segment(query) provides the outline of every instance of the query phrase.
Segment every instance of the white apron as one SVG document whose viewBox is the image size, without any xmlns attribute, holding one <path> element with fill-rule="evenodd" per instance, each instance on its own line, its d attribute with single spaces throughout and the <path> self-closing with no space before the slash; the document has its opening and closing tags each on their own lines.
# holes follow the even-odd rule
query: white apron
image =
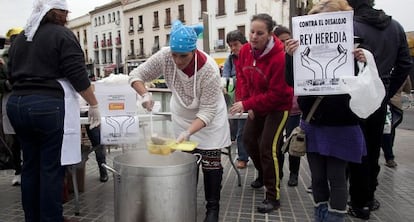
<svg viewBox="0 0 414 222">
<path fill-rule="evenodd" d="M 197 148 L 205 150 L 223 148 L 231 145 L 229 124 L 227 117 L 227 107 L 223 96 L 219 96 L 217 99 L 217 113 L 211 123 L 197 132 L 190 136 L 190 140 L 195 141 L 199 144 Z M 199 110 L 199 99 L 197 96 L 197 57 L 196 55 L 195 60 L 193 91 L 194 99 L 192 103 L 187 106 L 182 100 L 175 89 L 175 79 L 176 75 L 186 76 L 187 75 L 175 67 L 175 70 L 173 76 L 172 84 L 170 88 L 172 92 L 172 96 L 170 101 L 170 105 L 172 116 L 172 123 L 174 132 L 176 137 L 182 132 L 188 129 Z"/>
<path fill-rule="evenodd" d="M 71 85 L 68 80 L 64 79 L 58 79 L 58 81 L 61 85 L 64 91 L 65 105 L 64 129 L 64 133 L 63 137 L 61 155 L 61 165 L 68 165 L 75 164 L 81 162 L 81 136 L 80 113 L 80 108 L 78 100 L 78 94 Z"/>
</svg>

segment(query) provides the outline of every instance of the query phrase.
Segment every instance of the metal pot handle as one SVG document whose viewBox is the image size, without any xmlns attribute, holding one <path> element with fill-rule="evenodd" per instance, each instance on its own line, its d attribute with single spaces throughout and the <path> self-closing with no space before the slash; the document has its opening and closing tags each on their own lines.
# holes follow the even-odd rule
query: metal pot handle
<svg viewBox="0 0 414 222">
<path fill-rule="evenodd" d="M 121 174 L 113 168 L 104 163 L 102 163 L 101 166 L 106 168 L 106 169 L 119 176 L 121 176 Z"/>
<path fill-rule="evenodd" d="M 193 155 L 194 155 L 198 158 L 196 162 L 198 167 L 199 166 L 200 166 L 202 158 L 202 155 L 198 153 L 193 153 Z"/>
</svg>

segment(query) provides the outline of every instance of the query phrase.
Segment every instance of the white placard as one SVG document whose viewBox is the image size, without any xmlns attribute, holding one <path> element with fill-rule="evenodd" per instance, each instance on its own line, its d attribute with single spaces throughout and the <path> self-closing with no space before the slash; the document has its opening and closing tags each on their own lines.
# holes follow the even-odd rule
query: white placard
<svg viewBox="0 0 414 222">
<path fill-rule="evenodd" d="M 353 49 L 354 36 L 353 27 L 353 11 L 342 11 L 338 12 L 323 13 L 292 18 L 292 24 L 293 38 L 299 41 L 299 47 L 294 53 L 293 57 L 294 79 L 294 89 L 295 95 L 320 95 L 341 94 L 345 93 L 338 84 L 340 77 L 349 76 L 354 76 L 354 57 L 352 53 Z"/>
<path fill-rule="evenodd" d="M 95 82 L 95 94 L 98 101 L 101 115 L 101 144 L 134 144 L 138 142 L 139 136 L 139 122 L 137 114 L 137 94 L 128 83 L 121 83 L 117 82 L 113 83 L 109 82 Z"/>
</svg>

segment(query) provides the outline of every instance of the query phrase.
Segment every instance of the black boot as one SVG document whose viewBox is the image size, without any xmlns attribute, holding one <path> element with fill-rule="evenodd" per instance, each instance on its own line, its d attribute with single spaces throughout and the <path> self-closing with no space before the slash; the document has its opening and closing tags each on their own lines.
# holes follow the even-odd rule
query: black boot
<svg viewBox="0 0 414 222">
<path fill-rule="evenodd" d="M 263 179 L 263 175 L 260 170 L 259 172 L 258 170 L 258 177 L 252 182 L 251 183 L 251 187 L 254 188 L 260 188 L 264 186 Z"/>
<path fill-rule="evenodd" d="M 100 166 L 99 169 L 100 176 L 100 180 L 101 182 L 105 182 L 108 181 L 108 177 L 107 170 L 105 167 Z"/>
<path fill-rule="evenodd" d="M 207 202 L 206 207 L 207 211 L 206 212 L 206 216 L 204 222 L 218 222 L 219 216 L 219 210 L 220 206 L 219 205 L 222 179 L 223 169 L 219 169 L 217 170 L 205 170 L 203 171 L 204 177 L 204 182 L 205 198 Z"/>
<path fill-rule="evenodd" d="M 106 163 L 106 157 L 105 148 L 103 145 L 99 145 L 95 147 L 94 147 L 96 159 L 99 167 L 99 171 L 100 179 L 101 182 L 105 182 L 108 181 L 108 175 L 107 170 L 105 167 L 101 166 L 102 163 Z"/>
</svg>

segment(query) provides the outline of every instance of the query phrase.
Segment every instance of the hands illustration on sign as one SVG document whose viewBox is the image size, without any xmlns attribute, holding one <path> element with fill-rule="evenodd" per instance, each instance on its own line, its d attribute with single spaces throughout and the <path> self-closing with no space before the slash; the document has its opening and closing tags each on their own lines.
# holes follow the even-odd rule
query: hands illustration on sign
<svg viewBox="0 0 414 222">
<path fill-rule="evenodd" d="M 105 121 L 108 125 L 112 127 L 113 131 L 114 132 L 110 134 L 114 137 L 120 137 L 121 135 L 121 127 L 118 121 L 109 116 L 107 116 L 106 118 L 105 116 Z"/>
<path fill-rule="evenodd" d="M 310 50 L 309 46 L 308 48 L 307 46 L 303 52 L 301 52 L 301 61 L 303 66 L 313 72 L 314 77 L 312 78 L 315 79 L 316 79 L 316 73 L 320 73 L 321 75 L 321 79 L 325 78 L 324 77 L 324 70 L 321 64 L 317 61 L 309 57 Z"/>
<path fill-rule="evenodd" d="M 108 125 L 112 127 L 113 133 L 110 133 L 111 136 L 116 137 L 126 136 L 128 133 L 128 128 L 132 126 L 135 122 L 135 120 L 134 116 L 107 116 L 106 118 L 105 116 L 105 121 Z"/>
<path fill-rule="evenodd" d="M 340 43 L 337 48 L 337 49 L 339 53 L 336 57 L 332 58 L 327 64 L 325 68 L 325 78 L 328 78 L 328 74 L 331 74 L 333 79 L 335 79 L 335 73 L 337 69 L 346 63 L 347 59 L 347 50 L 343 48 L 343 47 Z"/>
<path fill-rule="evenodd" d="M 128 133 L 128 128 L 134 124 L 135 122 L 135 118 L 132 116 L 128 116 L 127 119 L 124 120 L 121 124 L 121 135 L 123 131 L 126 136 Z"/>
<path fill-rule="evenodd" d="M 304 51 L 301 54 L 301 58 L 302 66 L 303 66 L 313 72 L 314 78 L 312 79 L 316 80 L 316 73 L 321 73 L 321 79 L 326 79 L 330 78 L 335 79 L 336 77 L 335 73 L 337 69 L 344 65 L 347 61 L 347 50 L 340 44 L 339 43 L 336 50 L 340 53 L 330 60 L 329 60 L 324 69 L 322 65 L 317 61 L 309 56 L 310 52 L 310 48 L 306 47 Z"/>
</svg>

